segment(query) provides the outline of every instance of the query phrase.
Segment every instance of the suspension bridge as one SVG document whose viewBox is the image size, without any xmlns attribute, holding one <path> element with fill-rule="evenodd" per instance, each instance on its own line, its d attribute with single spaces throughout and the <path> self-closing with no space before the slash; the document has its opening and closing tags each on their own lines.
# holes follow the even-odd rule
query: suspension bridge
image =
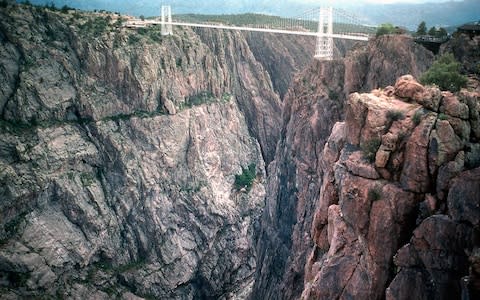
<svg viewBox="0 0 480 300">
<path fill-rule="evenodd" d="M 339 39 L 359 41 L 368 41 L 369 37 L 375 32 L 376 27 L 367 25 L 358 17 L 342 9 L 335 9 L 331 7 L 312 9 L 303 13 L 298 16 L 287 18 L 282 17 L 270 18 L 266 21 L 237 24 L 223 21 L 200 20 L 193 17 L 195 15 L 175 15 L 172 18 L 172 8 L 166 4 L 161 7 L 161 17 L 156 19 L 142 20 L 136 19 L 127 21 L 124 25 L 131 28 L 145 27 L 155 25 L 160 25 L 162 35 L 173 35 L 173 26 L 179 26 L 233 30 L 284 34 L 309 36 L 316 37 L 317 40 L 314 57 L 320 60 L 333 60 L 333 39 Z"/>
</svg>

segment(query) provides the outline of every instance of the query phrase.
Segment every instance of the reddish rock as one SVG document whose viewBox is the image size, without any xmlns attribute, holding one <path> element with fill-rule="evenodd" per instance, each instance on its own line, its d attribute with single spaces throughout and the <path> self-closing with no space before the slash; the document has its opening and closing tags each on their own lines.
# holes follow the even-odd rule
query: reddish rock
<svg viewBox="0 0 480 300">
<path fill-rule="evenodd" d="M 323 151 L 322 162 L 322 166 L 326 169 L 330 167 L 331 165 L 337 161 L 340 154 L 340 152 L 344 145 L 345 141 L 345 122 L 337 122 L 334 126 L 330 135 L 324 147 Z"/>
<path fill-rule="evenodd" d="M 464 143 L 462 141 L 455 133 L 452 127 L 448 121 L 444 120 L 437 120 L 435 128 L 432 132 L 430 137 L 429 154 L 429 161 L 431 169 L 440 166 L 449 161 L 453 160 L 459 151 L 464 147 Z"/>
<path fill-rule="evenodd" d="M 406 269 L 400 271 L 387 289 L 386 292 L 386 300 L 398 300 L 421 299 L 432 299 L 432 288 L 429 284 L 429 278 L 427 273 L 417 269 Z"/>
<path fill-rule="evenodd" d="M 387 97 L 391 97 L 394 96 L 395 92 L 395 88 L 392 86 L 388 86 L 384 88 L 384 93 Z"/>
<path fill-rule="evenodd" d="M 349 120 L 346 123 L 346 141 L 353 145 L 360 145 L 361 131 L 364 126 L 365 121 L 368 111 L 368 109 L 362 100 L 360 95 L 358 93 L 354 93 L 349 96 L 346 108 L 346 120 Z"/>
<path fill-rule="evenodd" d="M 385 168 L 387 164 L 390 157 L 391 152 L 381 149 L 377 151 L 375 158 L 375 166 L 378 168 Z"/>
<path fill-rule="evenodd" d="M 359 265 L 361 253 L 360 249 L 355 245 L 356 237 L 351 227 L 345 222 L 341 212 L 340 206 L 336 205 L 331 205 L 328 210 L 328 238 L 330 246 L 328 253 L 329 261 L 325 261 L 322 267 L 310 284 L 307 284 L 302 296 L 303 299 L 333 299 L 341 297 L 345 292 L 345 287 L 350 284 L 352 277 Z M 367 291 L 367 286 L 363 285 L 362 291 Z"/>
<path fill-rule="evenodd" d="M 395 84 L 395 95 L 402 98 L 413 99 L 417 99 L 421 98 L 424 92 L 424 88 L 421 84 L 417 82 L 413 76 L 409 75 L 406 75 L 402 76 L 398 79 L 397 80 Z"/>
<path fill-rule="evenodd" d="M 477 141 L 480 140 L 480 92 L 471 92 L 464 90 L 460 91 L 460 96 L 469 107 L 470 118 L 469 122 L 473 136 Z"/>
<path fill-rule="evenodd" d="M 471 130 L 471 126 L 469 121 L 454 117 L 448 116 L 447 115 L 447 120 L 453 129 L 456 135 L 464 142 L 468 141 L 470 138 Z"/>
<path fill-rule="evenodd" d="M 440 167 L 438 170 L 436 189 L 437 194 L 440 199 L 444 199 L 444 195 L 449 192 L 450 186 L 450 180 L 456 176 L 464 170 L 465 160 L 465 153 L 462 151 L 457 154 L 455 159 Z"/>
<path fill-rule="evenodd" d="M 440 102 L 442 98 L 441 90 L 436 87 L 428 86 L 426 86 L 421 96 L 417 96 L 415 100 L 418 104 L 422 105 L 423 107 L 432 111 L 437 112 L 439 108 Z"/>
<path fill-rule="evenodd" d="M 430 295 L 426 298 L 439 299 L 458 299 L 461 292 L 460 282 L 462 274 L 466 274 L 468 269 L 468 258 L 464 250 L 472 247 L 472 231 L 468 226 L 456 223 L 446 216 L 442 215 L 435 215 L 424 220 L 414 232 L 409 244 L 401 249 L 395 257 L 395 262 L 397 266 L 403 268 L 401 272 L 397 274 L 387 290 L 388 299 L 407 299 L 401 290 L 409 289 L 413 285 L 417 291 L 429 291 Z M 428 280 L 418 280 L 417 270 L 421 270 Z"/>
<path fill-rule="evenodd" d="M 431 179 L 429 175 L 427 155 L 430 134 L 435 124 L 436 117 L 432 115 L 427 115 L 415 129 L 412 134 L 406 145 L 404 161 L 405 161 L 400 180 L 403 187 L 406 189 L 414 192 L 423 193 L 429 190 L 431 183 Z"/>
<path fill-rule="evenodd" d="M 457 97 L 457 96 L 452 93 L 447 91 L 448 92 L 442 92 L 442 103 L 440 107 L 440 112 L 444 112 L 444 113 L 453 117 L 455 117 L 463 119 L 468 119 L 469 117 L 469 108 L 467 104 L 463 103 L 461 103 Z"/>
<path fill-rule="evenodd" d="M 398 138 L 399 140 L 398 135 L 391 132 L 389 132 L 382 136 L 382 142 L 381 146 L 382 150 L 393 151 L 395 151 L 397 146 Z"/>
<path fill-rule="evenodd" d="M 363 153 L 360 151 L 355 151 L 349 155 L 347 160 L 344 163 L 348 170 L 350 172 L 355 175 L 359 176 L 363 178 L 372 179 L 379 179 L 380 177 L 374 166 L 366 161 L 363 157 Z"/>
<path fill-rule="evenodd" d="M 453 220 L 460 222 L 467 222 L 478 228 L 480 224 L 480 167 L 473 170 L 463 172 L 451 181 L 451 188 L 448 195 L 448 211 Z"/>
</svg>

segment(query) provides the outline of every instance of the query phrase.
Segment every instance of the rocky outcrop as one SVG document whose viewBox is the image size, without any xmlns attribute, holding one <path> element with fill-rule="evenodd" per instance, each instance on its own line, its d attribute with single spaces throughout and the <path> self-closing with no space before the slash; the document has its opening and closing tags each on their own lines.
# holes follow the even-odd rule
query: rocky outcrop
<svg viewBox="0 0 480 300">
<path fill-rule="evenodd" d="M 446 43 L 441 46 L 440 50 L 440 54 L 453 53 L 454 57 L 462 64 L 462 72 L 469 74 L 480 74 L 480 66 L 478 66 L 478 61 L 480 61 L 480 54 L 478 50 L 480 46 L 480 36 L 475 36 L 471 37 L 465 34 L 460 34 L 456 33 L 455 36 Z"/>
<path fill-rule="evenodd" d="M 297 77 L 284 101 L 283 122 L 281 134 L 274 162 L 270 166 L 266 202 L 257 243 L 257 257 L 258 265 L 254 290 L 252 299 L 297 299 L 302 293 L 305 280 L 310 281 L 310 274 L 306 278 L 305 267 L 308 256 L 321 257 L 326 248 L 311 254 L 314 243 L 318 238 L 328 243 L 326 231 L 319 230 L 318 234 L 310 234 L 312 222 L 327 224 L 328 217 L 326 213 L 330 205 L 338 202 L 335 190 L 333 173 L 325 168 L 323 158 L 327 155 L 336 162 L 338 153 L 324 153 L 324 146 L 333 128 L 333 136 L 341 136 L 342 129 L 333 125 L 345 117 L 364 121 L 368 111 L 363 105 L 354 115 L 344 116 L 344 104 L 348 94 L 353 91 L 377 87 L 385 83 L 393 85 L 400 71 L 405 70 L 416 75 L 425 70 L 432 63 L 433 55 L 414 43 L 412 39 L 401 36 L 386 36 L 370 42 L 366 47 L 355 46 L 345 59 L 328 62 L 315 62 L 307 70 Z M 365 176 L 372 180 L 380 178 L 381 174 L 369 163 L 358 164 L 363 159 L 352 152 L 349 165 L 358 175 Z M 376 101 L 378 114 L 387 105 Z M 342 145 L 340 137 L 332 146 L 342 150 Z M 372 113 L 368 118 L 380 122 L 378 115 Z M 320 206 L 324 211 L 320 217 L 316 214 Z M 355 126 L 359 134 L 362 126 Z M 379 129 L 367 134 L 378 134 Z M 349 254 L 358 257 L 360 252 Z M 332 283 L 337 280 L 331 277 Z"/>
<path fill-rule="evenodd" d="M 302 299 L 326 299 L 352 297 L 359 299 L 377 299 L 385 297 L 389 299 L 446 299 L 459 298 L 462 293 L 462 277 L 468 276 L 468 257 L 475 245 L 474 235 L 480 215 L 478 189 L 480 165 L 476 163 L 465 166 L 465 155 L 478 140 L 471 135 L 461 138 L 461 132 L 444 129 L 451 128 L 448 118 L 457 118 L 441 108 L 455 102 L 450 112 L 467 109 L 464 121 L 467 128 L 477 121 L 469 118 L 468 111 L 478 111 L 477 106 L 469 106 L 465 103 L 479 103 L 479 95 L 453 95 L 449 93 L 442 93 L 434 88 L 421 86 L 410 76 L 403 76 L 396 82 L 393 97 L 386 91 L 374 91 L 369 94 L 352 94 L 348 100 L 345 122 L 336 124 L 337 131 L 332 134 L 325 147 L 322 163 L 325 169 L 322 191 L 331 191 L 320 195 L 311 231 L 315 244 L 308 260 Z M 357 157 L 370 168 L 369 172 L 359 172 Z M 436 102 L 440 104 L 438 110 L 432 110 L 420 104 Z M 473 97 L 469 102 L 465 97 Z"/>
<path fill-rule="evenodd" d="M 242 34 L 224 31 L 213 32 L 176 28 L 173 36 L 161 37 L 159 27 L 135 31 L 122 28 L 117 15 L 71 11 L 67 14 L 33 6 L 10 5 L 0 11 L 0 228 L 0 293 L 7 298 L 55 297 L 81 299 L 139 298 L 188 299 L 211 297 L 219 299 L 245 299 L 251 288 L 256 263 L 253 245 L 254 226 L 262 210 L 265 193 L 266 162 L 272 161 L 279 130 L 281 102 L 264 67 L 255 58 Z M 255 163 L 257 176 L 250 191 L 234 189 L 235 175 L 251 163 Z"/>
</svg>

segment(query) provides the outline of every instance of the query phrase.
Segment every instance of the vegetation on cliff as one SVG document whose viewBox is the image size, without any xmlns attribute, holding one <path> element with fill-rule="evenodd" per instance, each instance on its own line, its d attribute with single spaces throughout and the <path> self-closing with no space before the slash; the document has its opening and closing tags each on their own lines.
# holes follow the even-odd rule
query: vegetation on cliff
<svg viewBox="0 0 480 300">
<path fill-rule="evenodd" d="M 467 84 L 467 77 L 461 74 L 460 73 L 461 64 L 453 58 L 455 57 L 451 53 L 447 53 L 437 59 L 433 64 L 430 69 L 421 76 L 420 81 L 424 84 L 433 84 L 438 86 L 442 90 L 449 90 L 454 92 L 458 91 Z"/>
</svg>

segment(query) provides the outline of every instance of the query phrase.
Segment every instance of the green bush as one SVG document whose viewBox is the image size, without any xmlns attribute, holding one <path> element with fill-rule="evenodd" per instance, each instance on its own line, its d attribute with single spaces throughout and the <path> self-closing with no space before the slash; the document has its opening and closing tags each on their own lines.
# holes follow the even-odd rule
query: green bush
<svg viewBox="0 0 480 300">
<path fill-rule="evenodd" d="M 361 146 L 361 147 L 363 154 L 364 159 L 365 159 L 369 162 L 373 163 L 375 161 L 376 153 L 381 144 L 381 140 L 377 138 L 364 142 Z"/>
<path fill-rule="evenodd" d="M 92 185 L 95 181 L 95 176 L 93 174 L 87 173 L 81 173 L 80 175 L 80 179 L 84 187 L 88 187 Z"/>
<path fill-rule="evenodd" d="M 448 120 L 448 118 L 446 114 L 442 113 L 441 112 L 438 116 L 438 119 L 443 120 Z"/>
<path fill-rule="evenodd" d="M 252 185 L 256 177 L 256 165 L 255 163 L 251 163 L 247 168 L 242 167 L 242 173 L 240 174 L 235 175 L 235 180 L 234 184 L 236 189 L 240 191 L 243 187 L 244 188 L 248 191 L 250 191 Z"/>
<path fill-rule="evenodd" d="M 61 13 L 64 13 L 65 14 L 69 12 L 69 10 L 73 10 L 74 9 L 68 6 L 69 5 L 65 5 L 61 7 L 63 8 L 60 9 Z"/>
<path fill-rule="evenodd" d="M 412 120 L 415 125 L 419 125 L 421 121 L 424 114 L 423 110 L 419 109 L 421 110 L 417 110 L 414 115 L 413 114 Z"/>
<path fill-rule="evenodd" d="M 441 90 L 449 90 L 453 92 L 459 91 L 461 88 L 466 86 L 467 82 L 467 78 L 459 73 L 461 64 L 456 61 L 453 55 L 449 53 L 442 56 L 436 61 L 433 64 L 430 69 L 421 76 L 420 80 L 422 84 L 434 84 L 438 86 Z"/>
<path fill-rule="evenodd" d="M 386 24 L 381 24 L 379 28 L 377 30 L 376 35 L 377 37 L 382 35 L 395 33 L 395 28 L 392 24 L 388 23 L 384 23 Z"/>
<path fill-rule="evenodd" d="M 128 43 L 129 45 L 133 45 L 139 42 L 140 40 L 141 39 L 137 36 L 133 34 L 129 36 L 128 39 Z"/>
<path fill-rule="evenodd" d="M 387 121 L 386 125 L 389 129 L 395 121 L 401 120 L 405 119 L 403 112 L 396 110 L 389 110 L 386 115 Z"/>
<path fill-rule="evenodd" d="M 377 201 L 381 199 L 382 197 L 382 192 L 381 188 L 377 187 L 375 187 L 368 190 L 368 194 L 367 196 L 369 201 Z"/>
</svg>

